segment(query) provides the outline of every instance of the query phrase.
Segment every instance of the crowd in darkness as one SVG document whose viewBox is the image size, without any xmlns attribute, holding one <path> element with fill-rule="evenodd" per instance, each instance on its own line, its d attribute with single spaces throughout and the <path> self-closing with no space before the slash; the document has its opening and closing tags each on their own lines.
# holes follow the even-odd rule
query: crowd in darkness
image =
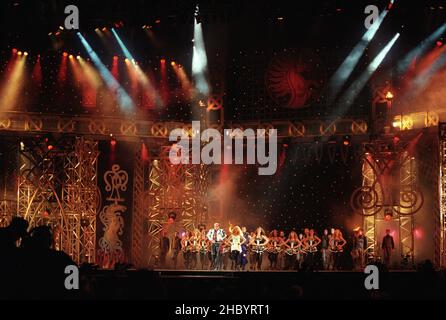
<svg viewBox="0 0 446 320">
<path fill-rule="evenodd" d="M 64 269 L 69 265 L 76 265 L 73 261 L 67 254 L 62 251 L 58 251 L 53 248 L 53 240 L 51 228 L 47 226 L 38 226 L 28 231 L 29 225 L 27 221 L 22 218 L 15 217 L 8 226 L 0 229 L 0 299 L 37 299 L 60 298 L 68 298 L 74 294 L 76 290 L 67 290 L 65 287 L 65 280 L 67 276 Z"/>
</svg>

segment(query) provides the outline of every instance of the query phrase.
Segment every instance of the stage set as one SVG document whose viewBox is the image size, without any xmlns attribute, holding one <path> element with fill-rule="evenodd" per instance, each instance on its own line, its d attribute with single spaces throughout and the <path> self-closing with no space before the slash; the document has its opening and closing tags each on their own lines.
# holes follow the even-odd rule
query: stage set
<svg viewBox="0 0 446 320">
<path fill-rule="evenodd" d="M 30 233 L 37 226 L 51 227 L 53 249 L 65 252 L 81 269 L 81 295 L 88 298 L 266 298 L 288 299 L 305 298 L 440 298 L 446 285 L 442 271 L 446 265 L 446 63 L 446 3 L 439 1 L 376 1 L 376 6 L 360 1 L 316 1 L 300 4 L 299 13 L 286 1 L 173 1 L 72 3 L 77 7 L 66 13 L 63 1 L 26 3 L 9 1 L 0 4 L 5 35 L 1 49 L 0 118 L 0 227 L 7 228 L 14 216 L 28 220 Z M 228 147 L 232 163 L 236 157 L 232 149 L 240 142 L 246 155 L 242 164 L 172 163 L 170 133 L 179 128 L 191 140 L 208 128 L 234 139 Z M 252 144 L 243 134 L 251 129 L 265 140 L 277 138 L 276 169 L 272 175 L 259 175 L 260 163 L 246 163 Z M 371 262 L 382 269 L 383 289 L 372 293 L 364 289 L 364 267 Z M 80 27 L 65 19 L 78 8 Z M 192 120 L 201 125 L 197 133 Z M 199 147 L 204 148 L 207 141 L 198 141 Z M 36 21 L 32 29 L 26 21 Z M 248 294 L 241 287 L 251 287 Z"/>
</svg>

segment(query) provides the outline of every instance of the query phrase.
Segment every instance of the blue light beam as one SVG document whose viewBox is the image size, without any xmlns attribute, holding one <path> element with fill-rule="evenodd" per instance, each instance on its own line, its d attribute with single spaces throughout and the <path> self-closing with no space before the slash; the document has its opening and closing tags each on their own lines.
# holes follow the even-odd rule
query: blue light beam
<svg viewBox="0 0 446 320">
<path fill-rule="evenodd" d="M 368 45 L 371 41 L 375 35 L 388 12 L 388 10 L 384 10 L 378 17 L 378 18 L 372 25 L 365 33 L 358 44 L 356 45 L 334 74 L 329 81 L 327 89 L 327 104 L 332 104 L 345 83 L 346 82 L 357 65 L 365 50 Z"/>
<path fill-rule="evenodd" d="M 399 37 L 401 33 L 397 33 L 380 52 L 373 60 L 368 66 L 367 68 L 355 82 L 353 82 L 345 93 L 341 98 L 337 109 L 336 116 L 343 116 L 345 111 L 351 106 L 356 98 L 362 90 L 372 75 L 380 65 L 384 59 Z"/>
<path fill-rule="evenodd" d="M 121 86 L 102 62 L 96 53 L 92 48 L 87 41 L 79 31 L 77 34 L 81 41 L 87 52 L 94 64 L 97 68 L 101 76 L 110 90 L 115 93 L 118 99 L 119 106 L 126 112 L 130 112 L 134 110 L 135 106 L 132 100 L 125 90 Z"/>
</svg>

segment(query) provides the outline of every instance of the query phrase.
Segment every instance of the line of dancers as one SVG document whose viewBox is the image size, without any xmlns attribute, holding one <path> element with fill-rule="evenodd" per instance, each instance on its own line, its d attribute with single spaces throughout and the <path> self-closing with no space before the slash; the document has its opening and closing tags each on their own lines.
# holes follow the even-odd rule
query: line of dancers
<svg viewBox="0 0 446 320">
<path fill-rule="evenodd" d="M 258 227 L 254 232 L 248 233 L 246 227 L 233 226 L 229 225 L 228 232 L 220 227 L 218 222 L 209 230 L 197 230 L 181 233 L 176 233 L 171 248 L 166 245 L 161 244 L 161 264 L 165 265 L 167 253 L 171 250 L 174 269 L 178 268 L 178 255 L 182 255 L 185 269 L 192 270 L 262 270 L 265 258 L 269 263 L 267 269 L 272 270 L 314 269 L 319 262 L 324 270 L 336 270 L 340 268 L 340 259 L 347 242 L 339 229 L 324 230 L 322 235 L 318 237 L 313 229 L 305 228 L 301 235 L 292 230 L 286 238 L 284 231 L 273 230 L 267 235 L 262 227 Z"/>
</svg>

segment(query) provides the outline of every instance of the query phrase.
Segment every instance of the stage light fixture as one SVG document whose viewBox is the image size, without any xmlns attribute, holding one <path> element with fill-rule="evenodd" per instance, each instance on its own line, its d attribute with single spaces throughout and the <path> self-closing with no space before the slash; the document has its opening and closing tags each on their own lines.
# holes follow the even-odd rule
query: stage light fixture
<svg viewBox="0 0 446 320">
<path fill-rule="evenodd" d="M 115 55 L 113 58 L 114 60 L 118 60 L 118 56 Z"/>
<path fill-rule="evenodd" d="M 175 66 L 176 65 L 175 61 L 171 61 L 171 66 Z"/>
<path fill-rule="evenodd" d="M 385 212 L 385 219 L 386 221 L 390 221 L 391 220 L 393 216 L 393 212 L 392 209 L 386 209 Z"/>
<path fill-rule="evenodd" d="M 391 101 L 393 100 L 394 96 L 394 95 L 391 91 L 387 91 L 386 96 L 385 95 L 386 100 Z"/>
<path fill-rule="evenodd" d="M 111 147 L 115 147 L 117 143 L 116 139 L 112 138 L 110 142 Z"/>
<path fill-rule="evenodd" d="M 60 31 L 61 30 L 64 30 L 64 27 L 63 26 L 59 26 Z"/>
<path fill-rule="evenodd" d="M 82 227 L 85 228 L 89 226 L 90 224 L 90 220 L 84 216 L 82 216 L 80 222 Z"/>
<path fill-rule="evenodd" d="M 345 135 L 343 138 L 343 145 L 346 146 L 350 146 L 351 144 L 351 137 L 349 135 Z"/>
<path fill-rule="evenodd" d="M 24 54 L 24 56 L 28 56 L 28 52 L 25 51 Z"/>
<path fill-rule="evenodd" d="M 175 221 L 176 217 L 177 219 L 177 214 L 173 211 L 172 211 L 168 213 L 168 218 L 174 221 Z"/>
<path fill-rule="evenodd" d="M 441 47 L 443 44 L 443 42 L 439 40 L 436 42 L 436 46 L 439 47 Z"/>
<path fill-rule="evenodd" d="M 18 50 L 15 48 L 13 48 L 12 51 L 13 54 L 16 54 Z"/>
<path fill-rule="evenodd" d="M 63 52 L 63 57 L 67 57 L 68 55 L 68 53 L 67 52 Z"/>
<path fill-rule="evenodd" d="M 18 54 L 20 57 L 22 55 L 22 51 L 18 51 L 17 55 Z"/>
<path fill-rule="evenodd" d="M 45 218 L 49 218 L 50 214 L 50 210 L 49 209 L 45 209 L 42 213 L 42 217 Z"/>
<path fill-rule="evenodd" d="M 78 54 L 76 58 L 78 60 L 80 60 L 81 58 Z"/>
</svg>

